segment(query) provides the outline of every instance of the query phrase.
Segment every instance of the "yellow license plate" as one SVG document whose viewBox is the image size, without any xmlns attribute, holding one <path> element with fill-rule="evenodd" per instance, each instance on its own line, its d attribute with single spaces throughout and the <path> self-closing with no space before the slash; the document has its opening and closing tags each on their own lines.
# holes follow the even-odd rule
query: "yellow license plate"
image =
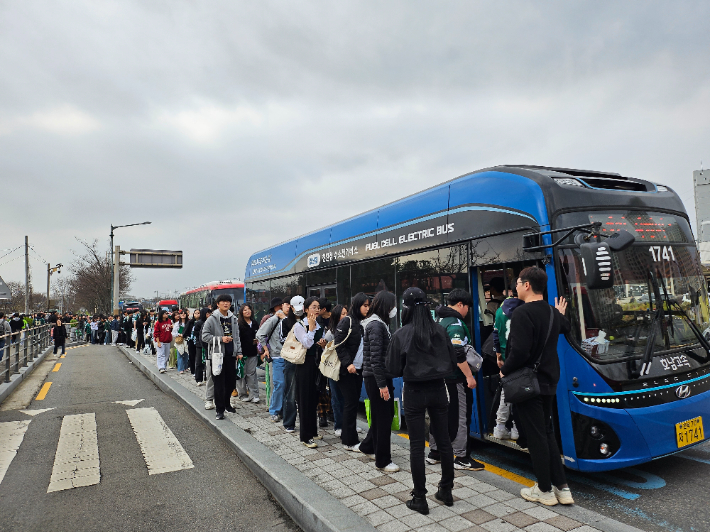
<svg viewBox="0 0 710 532">
<path fill-rule="evenodd" d="M 678 449 L 695 443 L 704 440 L 704 432 L 703 428 L 702 417 L 697 417 L 692 419 L 676 424 L 676 431 L 677 443 Z"/>
</svg>

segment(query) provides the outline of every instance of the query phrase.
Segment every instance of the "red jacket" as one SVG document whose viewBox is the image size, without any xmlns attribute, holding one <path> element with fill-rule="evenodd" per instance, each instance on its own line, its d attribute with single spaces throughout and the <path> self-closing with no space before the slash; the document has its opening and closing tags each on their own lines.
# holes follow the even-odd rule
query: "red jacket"
<svg viewBox="0 0 710 532">
<path fill-rule="evenodd" d="M 162 343 L 170 343 L 172 340 L 172 322 L 169 318 L 167 321 L 161 322 L 156 322 L 154 328 L 154 337 L 156 341 L 160 341 Z"/>
</svg>

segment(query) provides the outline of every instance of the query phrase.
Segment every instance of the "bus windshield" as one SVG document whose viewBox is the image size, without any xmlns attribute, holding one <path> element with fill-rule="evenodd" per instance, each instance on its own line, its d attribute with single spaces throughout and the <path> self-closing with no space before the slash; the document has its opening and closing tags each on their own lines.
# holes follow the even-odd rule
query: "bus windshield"
<svg viewBox="0 0 710 532">
<path fill-rule="evenodd" d="M 224 294 L 229 295 L 232 299 L 232 306 L 237 309 L 244 301 L 244 288 L 227 288 L 223 289 L 212 289 L 212 301 L 216 300 L 217 297 Z"/>
<path fill-rule="evenodd" d="M 651 245 L 637 240 L 637 244 L 621 252 L 613 254 L 614 288 L 588 291 L 578 248 L 560 249 L 558 253 L 564 294 L 570 302 L 568 316 L 572 324 L 572 336 L 591 359 L 600 363 L 642 358 L 648 355 L 681 354 L 686 350 L 701 349 L 698 331 L 705 332 L 708 327 L 708 294 L 695 247 L 691 245 Z M 652 350 L 646 348 L 649 340 L 654 344 Z M 703 360 L 707 355 L 702 348 Z"/>
</svg>

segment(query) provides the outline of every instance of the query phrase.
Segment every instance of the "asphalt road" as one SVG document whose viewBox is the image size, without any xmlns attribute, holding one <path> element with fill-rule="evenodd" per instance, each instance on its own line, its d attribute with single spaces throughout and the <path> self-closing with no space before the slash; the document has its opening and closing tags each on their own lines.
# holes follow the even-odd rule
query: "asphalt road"
<svg viewBox="0 0 710 532">
<path fill-rule="evenodd" d="M 288 531 L 299 529 L 251 473 L 224 443 L 189 411 L 161 391 L 140 372 L 115 348 L 108 346 L 83 346 L 68 351 L 58 370 L 48 373 L 42 391 L 51 382 L 45 398 L 31 401 L 30 410 L 53 409 L 31 416 L 16 410 L 0 411 L 0 476 L 5 469 L 1 463 L 9 442 L 8 430 L 19 425 L 27 427 L 24 437 L 0 484 L 0 530 L 44 531 L 48 530 L 181 531 L 201 530 Z M 66 451 L 91 454 L 91 413 L 95 419 L 94 447 L 98 444 L 98 483 L 47 493 L 52 486 L 61 486 L 53 475 Z M 154 474 L 149 474 L 147 462 L 151 455 L 161 461 L 177 448 L 182 448 L 182 467 L 177 470 L 160 473 L 156 462 L 152 463 Z M 82 418 L 80 443 L 70 422 L 86 414 Z M 135 428 L 139 414 L 150 418 L 142 432 Z M 142 400 L 134 405 L 116 404 L 115 401 Z M 162 420 L 167 429 L 160 423 L 149 422 L 153 418 Z M 94 463 L 88 459 L 86 467 Z"/>
</svg>

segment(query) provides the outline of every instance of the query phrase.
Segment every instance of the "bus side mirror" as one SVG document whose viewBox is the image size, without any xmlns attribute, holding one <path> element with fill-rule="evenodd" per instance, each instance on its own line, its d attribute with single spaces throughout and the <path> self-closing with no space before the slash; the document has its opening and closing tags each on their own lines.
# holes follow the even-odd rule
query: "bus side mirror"
<svg viewBox="0 0 710 532">
<path fill-rule="evenodd" d="M 585 243 L 580 245 L 580 251 L 583 269 L 586 279 L 587 288 L 591 290 L 612 288 L 614 283 L 613 276 L 611 249 L 607 241 L 603 242 Z"/>
<path fill-rule="evenodd" d="M 617 252 L 622 251 L 626 249 L 632 245 L 635 241 L 634 235 L 625 230 L 620 230 L 620 231 L 610 236 L 606 241 L 612 251 Z"/>
<path fill-rule="evenodd" d="M 537 233 L 529 233 L 523 235 L 523 250 L 526 251 L 530 249 L 535 249 L 541 246 L 541 236 L 539 232 Z"/>
</svg>

